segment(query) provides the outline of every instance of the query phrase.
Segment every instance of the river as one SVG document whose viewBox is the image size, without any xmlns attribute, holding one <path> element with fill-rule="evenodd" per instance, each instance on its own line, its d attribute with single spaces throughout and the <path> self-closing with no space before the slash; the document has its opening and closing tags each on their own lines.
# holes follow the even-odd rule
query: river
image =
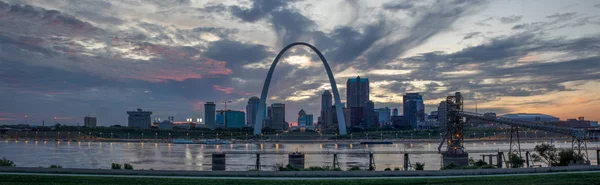
<svg viewBox="0 0 600 185">
<path fill-rule="evenodd" d="M 194 144 L 142 143 L 130 142 L 92 142 L 22 141 L 0 141 L 0 156 L 13 161 L 20 167 L 47 167 L 53 164 L 60 165 L 64 168 L 90 168 L 95 169 L 100 168 L 105 169 L 110 168 L 111 163 L 130 163 L 137 169 L 174 170 L 193 170 L 200 171 L 211 170 L 211 155 L 206 153 L 217 151 L 245 151 L 252 150 L 300 152 L 305 151 L 341 151 L 356 150 L 387 151 L 436 151 L 438 143 L 434 142 L 402 143 L 387 145 L 366 145 L 345 143 L 307 143 L 303 144 L 295 143 L 265 143 L 212 145 Z M 227 154 L 227 171 L 244 171 L 252 169 L 256 160 L 255 155 L 237 154 Z M 402 168 L 404 156 L 396 154 L 374 154 L 376 170 L 383 170 L 387 168 Z M 339 154 L 339 164 L 342 169 L 346 169 L 352 166 L 359 166 L 364 169 L 368 166 L 369 160 L 368 155 L 360 154 Z M 418 162 L 425 163 L 425 170 L 439 170 L 441 165 L 441 154 L 411 154 L 409 157 L 412 164 Z M 508 150 L 509 146 L 508 141 L 495 142 L 473 141 L 465 143 L 466 150 Z M 274 170 L 275 165 L 288 163 L 288 155 L 261 155 L 262 170 Z M 333 161 L 333 155 L 305 155 L 305 166 L 331 166 Z M 545 141 L 534 142 L 529 141 L 521 143 L 521 149 L 532 151 L 534 146 Z M 559 140 L 554 142 L 557 148 L 571 148 L 570 141 Z M 597 164 L 595 150 L 589 150 L 588 155 L 593 165 Z M 590 142 L 586 145 L 590 148 L 598 148 L 600 142 Z M 469 156 L 475 159 L 481 159 L 481 153 L 470 153 Z"/>
</svg>

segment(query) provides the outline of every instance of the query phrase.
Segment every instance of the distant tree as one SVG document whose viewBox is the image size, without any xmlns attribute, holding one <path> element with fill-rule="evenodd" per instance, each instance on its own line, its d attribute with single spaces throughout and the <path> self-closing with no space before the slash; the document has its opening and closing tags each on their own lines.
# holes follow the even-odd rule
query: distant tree
<svg viewBox="0 0 600 185">
<path fill-rule="evenodd" d="M 418 162 L 415 164 L 415 170 L 424 170 L 425 164 L 426 163 L 422 163 Z"/>
<path fill-rule="evenodd" d="M 350 168 L 346 171 L 361 171 L 360 167 L 356 166 L 354 166 Z"/>
<path fill-rule="evenodd" d="M 0 166 L 5 167 L 16 167 L 16 166 L 13 161 L 9 160 L 5 158 L 2 158 L 0 161 Z"/>
<path fill-rule="evenodd" d="M 509 154 L 509 164 L 511 164 L 511 168 L 519 168 L 523 167 L 523 165 L 524 161 L 522 157 L 521 157 L 516 154 Z"/>
<path fill-rule="evenodd" d="M 111 169 L 121 169 L 121 164 L 116 163 L 112 163 L 111 165 Z"/>
<path fill-rule="evenodd" d="M 400 171 L 400 168 L 396 167 L 395 169 L 394 167 L 394 171 Z"/>
<path fill-rule="evenodd" d="M 124 165 L 124 169 L 129 170 L 133 170 L 133 166 L 131 164 L 125 163 Z"/>
<path fill-rule="evenodd" d="M 391 168 L 385 168 L 384 171 L 391 171 Z"/>
<path fill-rule="evenodd" d="M 58 165 L 53 165 L 55 164 L 51 165 L 50 164 L 49 168 L 62 168 L 62 166 Z"/>
</svg>

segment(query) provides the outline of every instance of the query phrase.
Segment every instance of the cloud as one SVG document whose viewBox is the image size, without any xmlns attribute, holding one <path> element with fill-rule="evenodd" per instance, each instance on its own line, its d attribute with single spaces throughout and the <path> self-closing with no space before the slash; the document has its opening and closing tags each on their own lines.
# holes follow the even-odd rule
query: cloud
<svg viewBox="0 0 600 185">
<path fill-rule="evenodd" d="M 577 13 L 573 12 L 568 12 L 570 13 L 558 13 L 547 16 L 546 17 L 546 18 L 558 20 L 556 21 L 564 21 L 572 19 Z"/>
<path fill-rule="evenodd" d="M 521 20 L 523 16 L 519 15 L 520 16 L 514 15 L 510 15 L 512 16 L 502 17 L 500 18 L 500 22 L 504 24 L 508 24 L 517 22 Z"/>
<path fill-rule="evenodd" d="M 473 32 L 465 34 L 465 37 L 464 35 L 463 40 L 467 40 L 481 35 L 481 32 Z"/>
<path fill-rule="evenodd" d="M 233 93 L 233 92 L 235 89 L 231 87 L 226 87 L 217 85 L 213 85 L 214 89 L 218 91 L 225 92 L 223 93 L 229 94 Z"/>
</svg>

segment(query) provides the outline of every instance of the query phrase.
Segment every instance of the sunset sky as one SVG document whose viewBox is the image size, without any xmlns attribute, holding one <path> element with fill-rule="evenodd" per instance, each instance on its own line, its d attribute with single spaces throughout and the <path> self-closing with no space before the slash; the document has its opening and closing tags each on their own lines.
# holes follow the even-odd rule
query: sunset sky
<svg viewBox="0 0 600 185">
<path fill-rule="evenodd" d="M 533 0 L 527 1 L 508 0 L 488 1 L 469 0 L 415 1 L 368 1 L 308 0 L 286 1 L 265 0 L 245 1 L 161 0 L 0 0 L 0 124 L 52 122 L 55 116 L 58 122 L 72 124 L 83 123 L 83 116 L 96 116 L 100 125 L 128 124 L 126 111 L 140 108 L 154 112 L 153 116 L 161 117 L 174 116 L 176 121 L 204 115 L 203 103 L 214 100 L 219 110 L 225 106 L 221 101 L 230 100 L 228 108 L 242 110 L 251 96 L 259 96 L 269 67 L 278 52 L 288 44 L 299 41 L 310 43 L 323 52 L 333 70 L 343 102 L 345 98 L 346 79 L 360 75 L 370 79 L 371 95 L 376 107 L 401 108 L 402 95 L 408 92 L 423 93 L 427 113 L 436 109 L 438 103 L 457 90 L 464 93 L 467 111 L 474 111 L 476 101 L 479 112 L 514 113 L 544 113 L 565 119 L 583 116 L 592 120 L 600 120 L 600 1 Z M 285 103 L 287 122 L 296 122 L 298 111 L 302 108 L 309 114 L 319 115 L 321 93 L 331 88 L 322 63 L 312 51 L 300 46 L 290 50 L 276 68 L 267 103 Z"/>
</svg>

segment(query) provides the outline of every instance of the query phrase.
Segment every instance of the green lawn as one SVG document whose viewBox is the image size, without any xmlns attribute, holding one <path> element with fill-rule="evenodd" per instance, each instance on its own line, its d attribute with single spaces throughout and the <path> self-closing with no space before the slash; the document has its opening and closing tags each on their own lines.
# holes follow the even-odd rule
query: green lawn
<svg viewBox="0 0 600 185">
<path fill-rule="evenodd" d="M 523 184 L 543 184 L 548 185 L 554 184 L 558 185 L 573 184 L 600 184 L 600 172 L 589 172 L 591 173 L 571 174 L 559 174 L 537 175 L 497 177 L 454 178 L 447 178 L 443 179 L 433 178 L 403 179 L 387 179 L 365 180 L 247 180 L 217 179 L 185 179 L 163 178 L 153 178 L 101 177 L 87 177 L 83 176 L 73 177 L 48 176 L 42 175 L 0 175 L 0 184 L 18 185 L 41 184 L 68 184 L 72 185 L 89 184 L 133 185 L 138 184 L 150 185 L 157 184 L 182 185 L 187 184 L 224 184 L 231 185 L 235 184 L 254 185 L 289 185 L 312 184 L 352 185 L 373 184 L 395 184 L 433 184 L 437 185 L 444 184 L 473 184 L 500 185 Z"/>
</svg>

